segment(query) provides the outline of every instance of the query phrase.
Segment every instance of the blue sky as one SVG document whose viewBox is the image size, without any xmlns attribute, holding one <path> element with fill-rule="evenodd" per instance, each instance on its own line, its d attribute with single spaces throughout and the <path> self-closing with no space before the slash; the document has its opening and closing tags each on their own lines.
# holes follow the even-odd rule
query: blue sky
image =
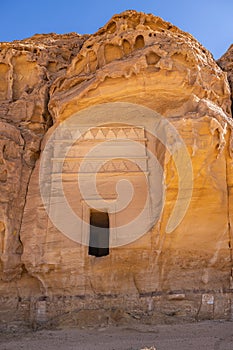
<svg viewBox="0 0 233 350">
<path fill-rule="evenodd" d="M 233 0 L 196 0 L 192 1 L 176 0 L 84 0 L 67 0 L 63 1 L 57 0 L 1 0 L 0 41 L 11 41 L 15 39 L 22 39 L 31 36 L 36 33 L 48 33 L 52 32 L 61 33 L 76 32 L 81 34 L 86 33 L 92 33 L 102 26 L 111 18 L 113 14 L 119 13 L 127 9 L 134 9 L 159 16 L 184 30 L 189 32 L 195 37 L 208 49 L 212 52 L 215 58 L 219 58 L 228 48 L 233 42 Z"/>
</svg>

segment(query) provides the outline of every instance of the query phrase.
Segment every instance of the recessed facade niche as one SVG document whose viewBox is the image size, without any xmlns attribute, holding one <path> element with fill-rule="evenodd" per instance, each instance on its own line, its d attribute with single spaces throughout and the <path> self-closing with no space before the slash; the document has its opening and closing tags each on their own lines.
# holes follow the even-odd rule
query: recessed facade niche
<svg viewBox="0 0 233 350">
<path fill-rule="evenodd" d="M 88 254 L 92 256 L 99 257 L 101 257 L 109 255 L 109 228 L 110 230 L 109 221 L 109 216 L 107 212 L 99 211 L 95 210 L 91 210 L 90 213 L 90 228 L 89 245 Z"/>
<path fill-rule="evenodd" d="M 88 247 L 88 254 L 96 256 L 108 255 L 109 250 L 100 251 L 96 248 L 105 248 L 123 246 L 136 240 L 149 231 L 161 206 L 162 168 L 164 149 L 160 142 L 160 161 L 155 154 L 157 145 L 156 138 L 151 136 L 144 125 L 135 125 L 124 123 L 104 123 L 94 127 L 79 126 L 78 133 L 79 137 L 72 142 L 70 140 L 72 133 L 77 131 L 77 125 L 70 127 L 64 127 L 64 132 L 58 133 L 53 143 L 52 166 L 52 181 L 49 201 L 51 215 L 57 215 L 54 220 L 60 222 L 62 231 L 69 226 L 73 226 L 72 238 Z M 101 218 L 109 232 L 106 235 L 108 242 L 105 247 L 99 247 L 94 243 L 95 237 L 100 237 L 98 232 L 95 236 L 94 232 L 101 231 L 102 224 L 98 225 L 97 217 Z M 66 215 L 59 216 L 59 212 L 64 212 L 63 208 L 59 210 L 58 205 L 64 202 L 64 196 L 69 206 Z M 76 224 L 69 224 L 73 220 L 68 213 L 69 207 L 77 217 Z M 59 187 L 62 179 L 62 188 Z"/>
</svg>

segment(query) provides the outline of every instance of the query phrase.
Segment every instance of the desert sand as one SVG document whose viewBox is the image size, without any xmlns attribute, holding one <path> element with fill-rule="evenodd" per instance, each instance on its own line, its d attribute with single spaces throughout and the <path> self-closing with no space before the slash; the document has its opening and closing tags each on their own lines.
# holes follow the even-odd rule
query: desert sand
<svg viewBox="0 0 233 350">
<path fill-rule="evenodd" d="M 0 350 L 6 350 L 26 349 L 33 350 L 43 349 L 52 350 L 85 350 L 139 350 L 143 349 L 170 350 L 233 350 L 233 322 L 209 321 L 196 323 L 173 325 L 158 325 L 154 326 L 148 325 L 140 325 L 112 327 L 85 329 L 40 330 L 35 332 L 13 332 L 6 334 L 1 334 L 0 341 Z"/>
</svg>

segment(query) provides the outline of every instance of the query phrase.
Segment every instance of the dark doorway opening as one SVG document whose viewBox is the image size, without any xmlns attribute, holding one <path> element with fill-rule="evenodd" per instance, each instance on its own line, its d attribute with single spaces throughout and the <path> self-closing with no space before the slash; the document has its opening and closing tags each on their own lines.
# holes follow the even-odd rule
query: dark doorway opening
<svg viewBox="0 0 233 350">
<path fill-rule="evenodd" d="M 93 256 L 100 257 L 104 256 L 109 255 L 109 216 L 107 212 L 103 212 L 99 211 L 91 210 L 90 215 L 90 232 L 89 245 L 89 249 L 88 253 Z"/>
</svg>

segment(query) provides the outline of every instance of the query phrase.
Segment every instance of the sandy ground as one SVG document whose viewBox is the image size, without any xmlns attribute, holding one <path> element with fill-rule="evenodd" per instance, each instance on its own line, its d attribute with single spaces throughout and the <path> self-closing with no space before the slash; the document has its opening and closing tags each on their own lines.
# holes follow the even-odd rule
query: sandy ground
<svg viewBox="0 0 233 350">
<path fill-rule="evenodd" d="M 170 350 L 233 350 L 233 322 L 219 322 L 210 321 L 190 324 L 152 326 L 140 325 L 132 327 L 113 327 L 94 329 L 86 329 L 80 330 L 76 329 L 54 330 L 56 331 L 46 330 L 22 334 L 1 334 L 0 345 L 1 350 L 17 350 L 21 349 L 34 350 L 40 349 L 53 350 L 94 350 L 139 350 L 143 349 Z"/>
</svg>

